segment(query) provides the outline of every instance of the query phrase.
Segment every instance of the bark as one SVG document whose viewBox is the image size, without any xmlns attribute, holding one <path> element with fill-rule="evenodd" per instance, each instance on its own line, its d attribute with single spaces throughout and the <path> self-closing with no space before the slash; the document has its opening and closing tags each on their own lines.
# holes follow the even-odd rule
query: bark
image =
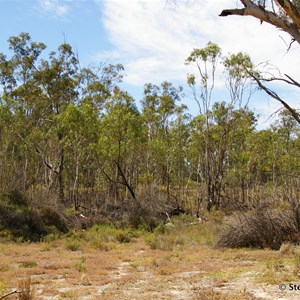
<svg viewBox="0 0 300 300">
<path fill-rule="evenodd" d="M 256 18 L 262 21 L 270 24 L 276 27 L 281 29 L 291 35 L 292 38 L 300 44 L 300 16 L 298 8 L 290 1 L 286 0 L 277 0 L 275 3 L 280 10 L 284 12 L 284 15 L 276 13 L 267 9 L 263 6 L 257 4 L 250 0 L 240 0 L 244 7 L 245 8 L 239 9 L 226 9 L 221 12 L 219 16 L 228 16 L 232 15 L 245 16 L 251 16 Z"/>
<path fill-rule="evenodd" d="M 276 1 L 278 4 L 282 9 L 290 18 L 293 22 L 298 28 L 299 31 L 300 23 L 300 15 L 298 9 L 291 1 L 285 0 L 278 0 Z"/>
</svg>

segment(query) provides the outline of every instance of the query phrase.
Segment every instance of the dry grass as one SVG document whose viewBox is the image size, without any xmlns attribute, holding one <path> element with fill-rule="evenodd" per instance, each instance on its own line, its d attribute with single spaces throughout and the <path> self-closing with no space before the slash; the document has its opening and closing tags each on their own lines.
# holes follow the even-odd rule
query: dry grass
<svg viewBox="0 0 300 300">
<path fill-rule="evenodd" d="M 182 215 L 174 218 L 172 220 L 171 226 L 163 225 L 159 225 L 154 232 L 146 235 L 145 238 L 146 243 L 153 249 L 171 250 L 177 247 L 184 248 L 197 247 L 203 245 L 208 245 L 213 246 L 216 242 L 218 226 L 216 222 L 204 223 L 200 223 L 198 219 L 186 215 Z"/>
<path fill-rule="evenodd" d="M 261 299 L 254 296 L 250 293 L 246 291 L 241 292 L 237 294 L 227 293 L 222 293 L 217 291 L 213 289 L 205 289 L 200 291 L 199 292 L 195 297 L 195 300 L 257 300 Z"/>
<path fill-rule="evenodd" d="M 185 299 L 250 300 L 259 299 L 258 295 L 253 292 L 261 290 L 268 291 L 270 298 L 276 299 L 278 295 L 274 293 L 274 288 L 278 283 L 287 281 L 298 282 L 297 270 L 299 270 L 300 260 L 297 254 L 300 248 L 292 245 L 282 246 L 280 251 L 246 249 L 220 249 L 209 246 L 212 240 L 209 229 L 213 227 L 209 223 L 190 225 L 187 219 L 174 219 L 174 227 L 157 229 L 153 234 L 103 227 L 96 227 L 89 231 L 70 234 L 65 238 L 50 236 L 42 243 L 18 244 L 10 242 L 0 245 L 0 296 L 18 289 L 18 282 L 31 278 L 30 291 L 35 290 L 35 299 L 57 298 L 62 299 L 114 299 L 139 299 L 143 294 L 143 299 L 172 299 L 176 298 Z M 74 250 L 67 247 L 69 241 L 79 241 L 81 245 Z M 146 239 L 156 238 L 154 246 Z M 247 292 L 243 291 L 246 285 Z"/>
<path fill-rule="evenodd" d="M 18 296 L 18 300 L 31 300 L 35 299 L 35 290 L 32 285 L 31 282 L 31 278 L 29 277 L 25 279 L 20 281 L 19 283 Z"/>
</svg>

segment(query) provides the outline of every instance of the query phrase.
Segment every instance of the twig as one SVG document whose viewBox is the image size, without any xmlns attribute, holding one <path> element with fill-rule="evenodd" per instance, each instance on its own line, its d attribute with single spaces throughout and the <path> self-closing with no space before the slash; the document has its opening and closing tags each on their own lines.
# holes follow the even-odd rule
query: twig
<svg viewBox="0 0 300 300">
<path fill-rule="evenodd" d="M 16 291 L 13 291 L 2 296 L 0 296 L 0 299 L 3 299 L 11 295 L 16 293 L 19 294 L 23 291 L 14 290 Z"/>
</svg>

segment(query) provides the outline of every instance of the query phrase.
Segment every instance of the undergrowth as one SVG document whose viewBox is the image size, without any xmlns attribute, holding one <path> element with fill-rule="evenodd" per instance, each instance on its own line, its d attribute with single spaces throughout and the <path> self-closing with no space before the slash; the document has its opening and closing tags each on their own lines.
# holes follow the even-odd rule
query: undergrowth
<svg viewBox="0 0 300 300">
<path fill-rule="evenodd" d="M 219 222 L 221 217 L 213 216 L 216 218 L 214 221 L 210 221 L 202 223 L 196 218 L 188 215 L 182 214 L 182 215 L 172 218 L 171 223 L 163 224 L 159 225 L 153 232 L 145 235 L 145 241 L 152 249 L 171 250 L 176 247 L 180 246 L 184 248 L 200 246 L 201 245 L 206 245 L 211 246 L 215 245 L 216 239 L 216 234 Z"/>
</svg>

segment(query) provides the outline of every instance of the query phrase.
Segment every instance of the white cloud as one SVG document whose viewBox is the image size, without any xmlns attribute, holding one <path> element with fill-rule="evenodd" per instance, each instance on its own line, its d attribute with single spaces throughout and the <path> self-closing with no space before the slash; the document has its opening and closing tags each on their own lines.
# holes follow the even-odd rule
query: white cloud
<svg viewBox="0 0 300 300">
<path fill-rule="evenodd" d="M 210 40 L 216 43 L 222 48 L 223 54 L 234 53 L 241 51 L 250 54 L 255 64 L 267 61 L 280 68 L 283 73 L 288 73 L 296 78 L 300 76 L 300 64 L 299 47 L 286 54 L 287 46 L 284 41 L 288 44 L 290 40 L 289 36 L 275 28 L 265 23 L 261 25 L 259 21 L 251 17 L 217 17 L 223 8 L 232 8 L 240 1 L 226 0 L 203 0 L 193 1 L 193 5 L 166 5 L 166 0 L 105 0 L 101 1 L 103 23 L 108 33 L 110 41 L 113 46 L 114 57 L 125 66 L 127 76 L 124 81 L 129 84 L 139 86 L 147 82 L 158 83 L 164 80 L 184 82 L 189 69 L 183 62 L 194 48 L 203 48 Z"/>
<path fill-rule="evenodd" d="M 241 51 L 249 53 L 256 63 L 269 60 L 281 68 L 293 73 L 295 64 L 300 66 L 300 59 L 297 55 L 297 51 L 293 51 L 285 56 L 287 47 L 280 38 L 280 36 L 289 42 L 288 36 L 266 24 L 260 25 L 259 21 L 249 17 L 230 17 L 222 18 L 217 16 L 223 8 L 234 6 L 236 1 L 224 0 L 206 1 L 208 0 L 195 1 L 193 5 L 167 6 L 165 0 L 103 0 L 103 21 L 109 35 L 110 41 L 119 53 L 119 57 L 126 66 L 128 76 L 127 81 L 133 84 L 139 84 L 147 79 L 155 81 L 166 79 L 172 80 L 185 78 L 185 70 L 184 61 L 193 48 L 204 47 L 210 39 L 220 45 L 224 53 Z"/>
<path fill-rule="evenodd" d="M 61 17 L 66 15 L 69 11 L 69 4 L 73 1 L 69 0 L 60 1 L 58 0 L 39 0 L 40 9 L 43 10 L 40 12 L 53 15 L 57 17 Z"/>
</svg>

